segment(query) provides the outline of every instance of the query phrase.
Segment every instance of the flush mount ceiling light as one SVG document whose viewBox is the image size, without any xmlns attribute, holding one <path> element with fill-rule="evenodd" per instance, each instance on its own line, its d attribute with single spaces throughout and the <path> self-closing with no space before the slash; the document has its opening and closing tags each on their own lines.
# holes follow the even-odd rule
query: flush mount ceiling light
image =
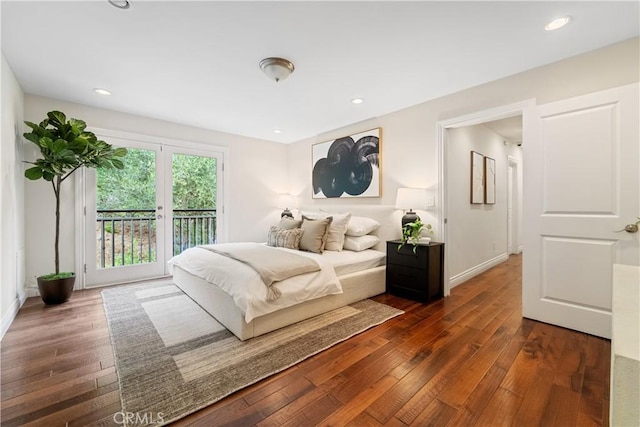
<svg viewBox="0 0 640 427">
<path fill-rule="evenodd" d="M 109 3 L 115 7 L 121 9 L 128 9 L 130 6 L 130 2 L 127 0 L 108 0 Z"/>
<path fill-rule="evenodd" d="M 293 63 L 287 59 L 274 57 L 270 57 L 264 59 L 260 61 L 259 65 L 263 72 L 270 78 L 278 82 L 287 78 L 295 69 Z"/>
<path fill-rule="evenodd" d="M 94 91 L 95 92 L 101 95 L 111 95 L 111 93 L 110 91 L 103 88 L 95 88 Z"/>
<path fill-rule="evenodd" d="M 365 101 L 361 98 L 355 98 L 351 100 L 351 103 L 356 104 L 360 104 L 364 102 Z"/>
<path fill-rule="evenodd" d="M 550 31 L 552 31 L 560 28 L 564 26 L 570 22 L 572 17 L 568 16 L 564 16 L 564 17 L 557 18 L 550 22 L 545 26 L 545 30 Z"/>
</svg>

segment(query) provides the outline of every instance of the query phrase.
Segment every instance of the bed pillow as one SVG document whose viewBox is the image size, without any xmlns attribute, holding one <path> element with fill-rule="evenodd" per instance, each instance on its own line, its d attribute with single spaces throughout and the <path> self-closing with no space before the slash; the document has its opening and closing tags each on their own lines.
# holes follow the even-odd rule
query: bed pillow
<svg viewBox="0 0 640 427">
<path fill-rule="evenodd" d="M 344 243 L 344 249 L 359 252 L 370 248 L 376 245 L 380 241 L 378 237 L 373 235 L 355 236 L 346 236 Z"/>
<path fill-rule="evenodd" d="M 299 250 L 301 238 L 303 233 L 301 228 L 285 229 L 274 226 L 271 226 L 268 233 L 267 240 L 267 246 L 280 247 Z"/>
<path fill-rule="evenodd" d="M 380 223 L 370 218 L 356 216 L 352 216 L 350 220 L 347 228 L 346 235 L 354 237 L 364 236 L 376 230 L 380 227 Z"/>
<path fill-rule="evenodd" d="M 331 217 L 316 220 L 303 216 L 302 226 L 301 224 L 302 235 L 299 246 L 300 250 L 318 253 L 322 253 L 325 245 L 329 226 L 333 218 Z"/>
<path fill-rule="evenodd" d="M 347 230 L 347 227 L 351 217 L 350 212 L 345 214 L 330 214 L 333 219 L 330 224 L 328 231 L 325 247 L 324 249 L 328 251 L 342 251 L 344 244 L 345 234 Z"/>
<path fill-rule="evenodd" d="M 282 217 L 279 224 L 279 228 L 287 230 L 296 228 L 300 228 L 302 223 L 302 220 L 296 220 L 292 218 L 288 217 Z"/>
<path fill-rule="evenodd" d="M 310 211 L 300 210 L 299 213 L 300 217 L 306 217 L 310 219 L 321 219 L 326 217 L 330 215 L 324 215 L 321 211 Z"/>
</svg>

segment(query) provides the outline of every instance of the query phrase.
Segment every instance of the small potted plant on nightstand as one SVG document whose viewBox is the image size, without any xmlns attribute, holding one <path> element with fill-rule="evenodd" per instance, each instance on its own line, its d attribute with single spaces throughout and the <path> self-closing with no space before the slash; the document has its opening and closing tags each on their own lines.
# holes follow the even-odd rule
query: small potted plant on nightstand
<svg viewBox="0 0 640 427">
<path fill-rule="evenodd" d="M 31 132 L 24 133 L 24 137 L 35 144 L 40 150 L 42 157 L 30 162 L 33 166 L 24 171 L 25 177 L 31 180 L 43 179 L 51 183 L 56 202 L 55 213 L 55 272 L 37 278 L 40 295 L 46 304 L 59 304 L 68 300 L 74 287 L 75 279 L 75 272 L 60 272 L 59 252 L 61 184 L 80 167 L 100 168 L 112 168 L 123 169 L 124 165 L 120 159 L 125 156 L 128 151 L 124 148 L 116 148 L 104 141 L 98 139 L 94 133 L 86 130 L 86 125 L 84 121 L 72 118 L 68 120 L 63 112 L 51 111 L 43 121 L 38 124 L 26 121 L 26 125 L 31 128 Z"/>
<path fill-rule="evenodd" d="M 405 224 L 402 230 L 401 243 L 397 246 L 399 251 L 404 245 L 409 244 L 413 245 L 413 252 L 416 253 L 417 245 L 420 241 L 423 233 L 424 232 L 429 235 L 433 235 L 432 225 L 423 223 L 419 218 L 418 220 Z M 427 242 L 431 239 L 427 236 L 425 239 L 430 239 L 422 241 Z"/>
</svg>

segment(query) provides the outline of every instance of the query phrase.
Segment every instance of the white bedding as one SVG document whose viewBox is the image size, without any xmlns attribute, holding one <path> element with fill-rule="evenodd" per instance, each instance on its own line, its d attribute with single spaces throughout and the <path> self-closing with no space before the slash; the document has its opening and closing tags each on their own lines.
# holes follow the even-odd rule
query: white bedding
<svg viewBox="0 0 640 427">
<path fill-rule="evenodd" d="M 375 250 L 370 249 L 357 252 L 349 250 L 344 250 L 340 252 L 332 251 L 325 251 L 321 254 L 309 253 L 308 255 L 315 260 L 321 259 L 329 263 L 333 266 L 337 276 L 341 276 L 380 266 L 385 265 L 386 253 Z"/>
<path fill-rule="evenodd" d="M 247 323 L 257 317 L 289 307 L 304 301 L 315 299 L 323 296 L 342 293 L 342 288 L 331 263 L 322 256 L 306 252 L 281 248 L 273 248 L 282 251 L 290 251 L 316 260 L 322 269 L 318 272 L 307 273 L 284 280 L 275 284 L 282 294 L 276 301 L 267 301 L 267 290 L 258 273 L 250 267 L 237 261 L 201 248 L 195 247 L 186 250 L 168 261 L 170 270 L 175 265 L 192 274 L 220 287 L 223 291 L 232 297 L 235 304 L 243 313 Z"/>
</svg>

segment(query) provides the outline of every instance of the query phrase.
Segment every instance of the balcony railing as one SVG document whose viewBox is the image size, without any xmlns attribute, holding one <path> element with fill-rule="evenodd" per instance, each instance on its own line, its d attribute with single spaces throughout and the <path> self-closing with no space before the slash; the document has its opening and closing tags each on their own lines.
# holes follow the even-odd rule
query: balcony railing
<svg viewBox="0 0 640 427">
<path fill-rule="evenodd" d="M 101 268 L 148 263 L 156 261 L 156 211 L 152 209 L 134 209 L 132 210 L 97 210 L 96 236 L 98 241 L 97 250 L 97 265 Z M 177 255 L 187 248 L 203 244 L 211 244 L 216 242 L 216 209 L 177 209 L 173 211 L 172 232 L 172 241 L 173 255 Z"/>
</svg>

